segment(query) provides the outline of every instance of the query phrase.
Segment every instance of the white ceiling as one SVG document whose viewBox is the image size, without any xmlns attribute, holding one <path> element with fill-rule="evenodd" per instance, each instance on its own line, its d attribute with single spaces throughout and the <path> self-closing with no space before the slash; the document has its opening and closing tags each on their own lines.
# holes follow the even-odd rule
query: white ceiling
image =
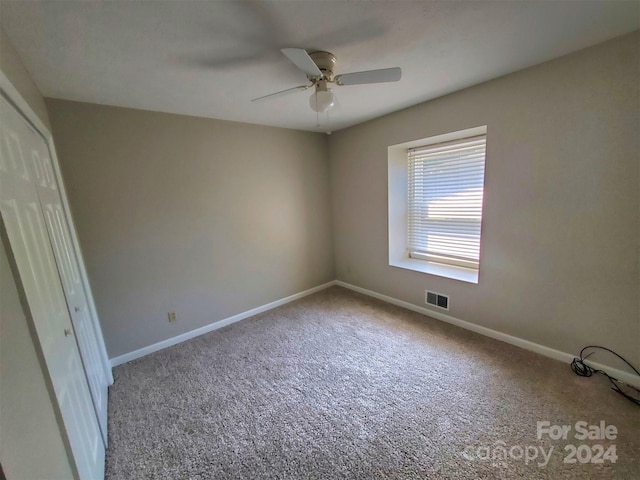
<svg viewBox="0 0 640 480">
<path fill-rule="evenodd" d="M 366 1 L 331 0 L 223 1 L 123 1 L 101 2 L 71 1 L 0 1 L 1 23 L 44 96 L 50 97 L 307 130 L 335 131 L 589 46 L 640 28 L 640 3 L 636 1 L 414 1 L 406 0 Z M 337 58 L 337 73 L 400 66 L 404 75 L 399 83 L 336 87 L 337 107 L 317 119 L 308 102 L 311 90 L 253 104 L 250 99 L 307 82 L 305 76 L 278 51 L 282 46 L 331 51 Z"/>
</svg>

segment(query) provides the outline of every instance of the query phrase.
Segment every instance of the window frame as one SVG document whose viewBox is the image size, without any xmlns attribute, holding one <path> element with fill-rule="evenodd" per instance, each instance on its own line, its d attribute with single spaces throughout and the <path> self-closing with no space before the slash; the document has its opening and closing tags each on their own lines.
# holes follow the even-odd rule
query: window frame
<svg viewBox="0 0 640 480">
<path fill-rule="evenodd" d="M 477 284 L 479 279 L 480 265 L 475 269 L 452 265 L 447 265 L 424 259 L 413 258 L 409 256 L 407 236 L 408 188 L 408 149 L 457 140 L 480 135 L 487 135 L 487 125 L 467 129 L 429 137 L 394 145 L 388 147 L 388 215 L 389 265 L 391 266 Z M 485 152 L 485 171 L 487 157 Z"/>
</svg>

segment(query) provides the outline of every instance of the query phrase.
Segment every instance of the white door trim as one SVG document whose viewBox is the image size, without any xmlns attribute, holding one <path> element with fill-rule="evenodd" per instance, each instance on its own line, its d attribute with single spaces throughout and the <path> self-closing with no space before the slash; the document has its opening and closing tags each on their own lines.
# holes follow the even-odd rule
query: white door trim
<svg viewBox="0 0 640 480">
<path fill-rule="evenodd" d="M 64 212 L 68 225 L 74 225 L 61 173 L 53 140 L 52 134 L 9 80 L 1 69 L 0 71 L 0 87 L 20 111 L 27 118 L 43 137 L 49 148 L 56 178 L 59 185 Z M 83 286 L 86 293 L 91 320 L 95 334 L 99 337 L 97 342 L 100 350 L 101 362 L 109 385 L 113 384 L 113 376 L 110 361 L 106 349 L 94 301 L 86 273 L 86 268 L 76 233 L 74 228 L 70 228 L 70 233 L 73 246 L 77 253 L 77 258 L 80 268 L 80 274 Z"/>
</svg>

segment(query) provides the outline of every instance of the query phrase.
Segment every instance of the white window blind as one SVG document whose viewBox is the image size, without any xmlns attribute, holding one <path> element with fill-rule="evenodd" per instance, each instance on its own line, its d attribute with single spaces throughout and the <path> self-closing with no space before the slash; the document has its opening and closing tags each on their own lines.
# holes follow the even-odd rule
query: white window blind
<svg viewBox="0 0 640 480">
<path fill-rule="evenodd" d="M 486 134 L 428 146 L 408 149 L 408 247 L 409 257 L 478 270 L 479 261 L 486 145 Z"/>
</svg>

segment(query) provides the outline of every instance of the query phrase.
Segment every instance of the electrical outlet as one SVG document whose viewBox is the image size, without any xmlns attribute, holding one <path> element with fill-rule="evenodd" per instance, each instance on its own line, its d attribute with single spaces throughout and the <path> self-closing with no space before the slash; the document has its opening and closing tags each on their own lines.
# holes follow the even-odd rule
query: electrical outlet
<svg viewBox="0 0 640 480">
<path fill-rule="evenodd" d="M 169 322 L 175 322 L 176 320 L 176 313 L 174 312 L 168 312 L 168 318 Z"/>
</svg>

